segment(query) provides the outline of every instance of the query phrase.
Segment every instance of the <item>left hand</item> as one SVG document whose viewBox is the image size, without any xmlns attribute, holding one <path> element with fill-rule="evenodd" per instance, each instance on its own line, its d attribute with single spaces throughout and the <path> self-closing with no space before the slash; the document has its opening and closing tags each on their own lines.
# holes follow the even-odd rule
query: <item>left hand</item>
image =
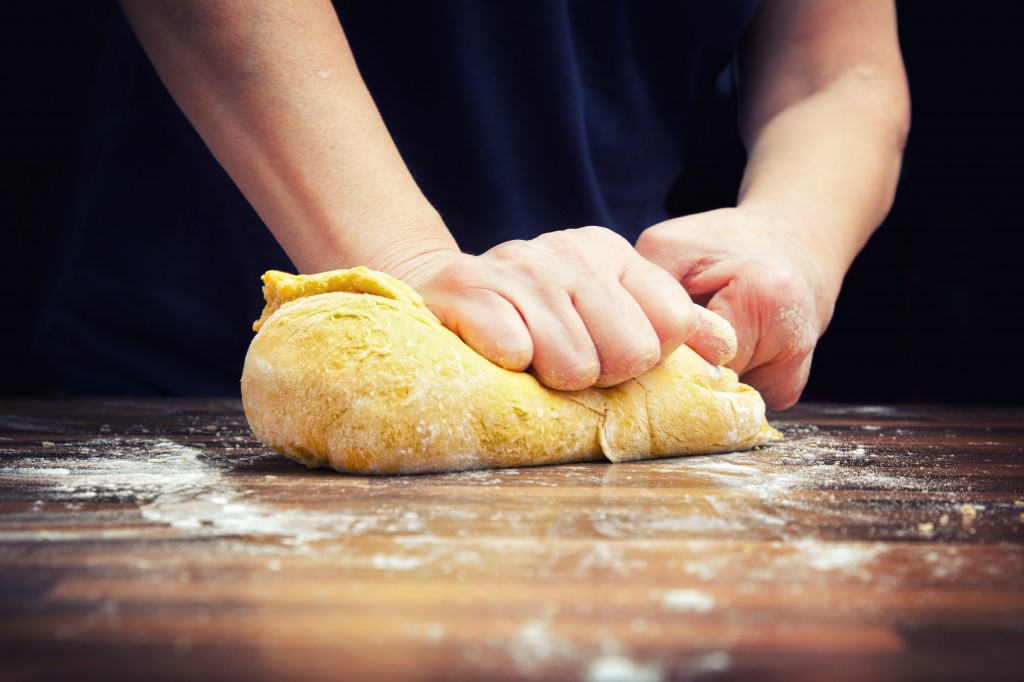
<svg viewBox="0 0 1024 682">
<path fill-rule="evenodd" d="M 743 208 L 728 208 L 672 219 L 648 228 L 640 237 L 635 248 L 643 256 L 668 270 L 684 287 L 692 298 L 732 322 L 738 337 L 738 355 L 727 365 L 761 392 L 769 408 L 781 409 L 796 403 L 807 381 L 814 347 L 830 320 L 840 283 L 830 281 L 809 247 L 781 225 Z"/>
</svg>

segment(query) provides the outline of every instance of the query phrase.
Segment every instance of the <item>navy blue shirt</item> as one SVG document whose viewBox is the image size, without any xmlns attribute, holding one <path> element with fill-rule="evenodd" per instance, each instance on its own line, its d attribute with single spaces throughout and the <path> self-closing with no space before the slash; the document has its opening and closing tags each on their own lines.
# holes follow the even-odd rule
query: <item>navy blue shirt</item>
<svg viewBox="0 0 1024 682">
<path fill-rule="evenodd" d="M 756 8 L 757 0 L 649 1 L 610 0 L 456 1 L 397 3 L 340 0 L 335 4 L 359 68 L 407 165 L 464 250 L 476 254 L 500 242 L 583 225 L 603 225 L 633 240 L 643 229 L 667 217 L 666 198 L 686 167 L 686 129 L 694 106 L 729 61 Z M 237 395 L 242 362 L 262 305 L 258 279 L 266 269 L 292 269 L 288 259 L 169 97 L 120 13 L 115 11 L 85 149 L 82 175 L 51 297 L 41 319 L 40 346 L 59 386 L 68 393 L 110 394 Z"/>
</svg>

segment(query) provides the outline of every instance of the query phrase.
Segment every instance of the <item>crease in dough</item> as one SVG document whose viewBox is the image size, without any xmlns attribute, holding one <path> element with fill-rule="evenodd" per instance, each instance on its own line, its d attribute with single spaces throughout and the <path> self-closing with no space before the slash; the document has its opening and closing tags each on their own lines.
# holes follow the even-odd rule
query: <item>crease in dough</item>
<svg viewBox="0 0 1024 682">
<path fill-rule="evenodd" d="M 299 277 L 272 270 L 263 277 L 267 304 L 255 328 L 242 376 L 243 406 L 252 429 L 262 441 L 279 452 L 306 465 L 362 474 L 417 473 L 590 461 L 622 461 L 747 449 L 782 437 L 765 421 L 763 400 L 755 390 L 739 382 L 733 371 L 712 365 L 684 346 L 642 376 L 608 388 L 563 392 L 544 387 L 530 374 L 505 370 L 485 360 L 440 323 L 412 288 L 386 275 L 360 267 Z"/>
</svg>

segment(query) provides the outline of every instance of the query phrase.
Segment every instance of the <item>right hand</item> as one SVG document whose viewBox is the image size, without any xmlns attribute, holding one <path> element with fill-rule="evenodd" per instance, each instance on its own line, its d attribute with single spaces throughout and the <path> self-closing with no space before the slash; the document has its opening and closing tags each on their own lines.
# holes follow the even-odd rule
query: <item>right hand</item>
<svg viewBox="0 0 1024 682">
<path fill-rule="evenodd" d="M 586 227 L 544 234 L 532 240 L 505 242 L 476 257 L 448 250 L 424 254 L 396 269 L 396 274 L 416 289 L 437 318 L 483 357 L 508 370 L 522 371 L 531 366 L 538 379 L 551 388 L 566 390 L 612 386 L 644 372 L 685 342 L 712 362 L 720 362 L 721 342 L 712 336 L 710 327 L 701 325 L 699 312 L 681 285 L 667 271 L 641 257 L 624 238 L 602 227 Z"/>
</svg>

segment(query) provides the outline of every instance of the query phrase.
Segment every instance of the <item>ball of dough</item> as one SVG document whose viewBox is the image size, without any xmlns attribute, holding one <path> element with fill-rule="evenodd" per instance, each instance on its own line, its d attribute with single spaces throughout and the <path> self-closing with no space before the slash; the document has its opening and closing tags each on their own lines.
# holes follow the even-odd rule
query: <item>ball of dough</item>
<svg viewBox="0 0 1024 682">
<path fill-rule="evenodd" d="M 266 307 L 246 357 L 241 386 L 246 415 L 255 434 L 273 449 L 310 467 L 332 467 L 338 471 L 366 474 L 416 473 L 589 461 L 618 461 L 745 449 L 780 437 L 765 421 L 763 401 L 755 390 L 740 383 L 732 371 L 709 364 L 684 346 L 642 376 L 611 388 L 561 392 L 542 386 L 532 375 L 505 370 L 484 359 L 438 321 L 415 291 L 397 280 L 363 267 L 299 277 L 271 270 L 264 276 Z"/>
</svg>

